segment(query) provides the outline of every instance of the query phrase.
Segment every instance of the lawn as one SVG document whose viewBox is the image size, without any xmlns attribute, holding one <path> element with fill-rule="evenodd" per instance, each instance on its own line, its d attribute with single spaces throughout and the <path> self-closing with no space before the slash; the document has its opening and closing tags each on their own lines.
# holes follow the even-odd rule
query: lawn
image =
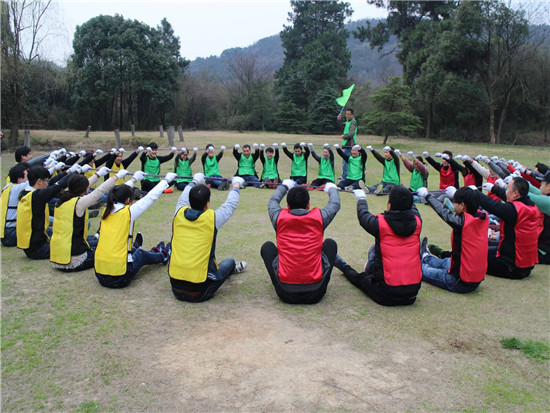
<svg viewBox="0 0 550 413">
<path fill-rule="evenodd" d="M 461 297 L 424 283 L 413 306 L 402 308 L 380 307 L 348 282 L 339 271 L 334 269 L 326 297 L 314 306 L 285 305 L 277 298 L 259 254 L 262 243 L 276 238 L 266 210 L 272 190 L 244 189 L 235 216 L 217 233 L 217 259 L 229 257 L 249 262 L 248 271 L 231 277 L 208 303 L 193 304 L 176 301 L 171 292 L 166 266 L 145 267 L 126 290 L 110 290 L 100 286 L 91 270 L 74 274 L 57 273 L 47 261 L 29 261 L 18 248 L 2 248 L 1 304 L 2 308 L 2 411 L 15 411 L 289 411 L 547 411 L 549 404 L 550 284 L 548 267 L 538 265 L 527 280 L 506 280 L 489 276 L 474 293 Z M 208 142 L 229 147 L 220 165 L 223 176 L 233 176 L 237 165 L 230 152 L 233 144 L 313 142 L 318 150 L 324 142 L 337 143 L 337 137 L 251 133 L 186 131 L 184 145 L 203 149 Z M 448 149 L 457 154 L 505 156 L 533 167 L 537 161 L 549 162 L 548 147 L 489 146 L 436 141 L 396 139 L 389 142 L 403 152 L 441 151 Z M 341 193 L 342 208 L 324 234 L 337 242 L 340 255 L 356 268 L 363 266 L 373 238 L 358 225 L 353 194 Z M 113 134 L 94 132 L 85 140 L 82 132 L 32 131 L 34 155 L 63 146 L 75 152 L 85 148 L 109 150 L 114 144 Z M 170 238 L 172 217 L 180 191 L 165 195 L 137 221 L 136 230 L 144 233 L 146 249 Z M 424 222 L 422 234 L 445 248 L 450 248 L 450 229 L 425 205 L 418 205 Z M 141 133 L 136 137 L 122 136 L 127 151 L 155 139 L 163 149 L 168 146 L 167 139 L 158 139 L 158 132 Z M 372 156 L 367 163 L 367 185 L 381 181 L 382 167 Z M 372 213 L 384 211 L 387 197 L 367 197 Z M 329 197 L 323 192 L 312 191 L 311 206 L 325 207 Z M 359 136 L 359 144 L 382 148 L 380 137 Z M 2 153 L 2 180 L 13 163 L 13 153 Z M 226 199 L 227 192 L 212 191 L 211 207 L 216 208 Z M 279 168 L 282 177 L 289 176 L 290 160 L 281 153 Z M 439 174 L 430 167 L 430 190 L 438 187 Z M 317 177 L 317 163 L 310 157 L 308 181 Z M 411 174 L 402 168 L 402 180 L 407 185 Z M 90 230 L 96 231 L 100 218 L 93 218 Z M 140 162 L 135 160 L 129 169 L 137 171 Z M 163 172 L 172 167 L 171 162 L 163 165 Z M 192 168 L 200 171 L 200 160 Z"/>
</svg>

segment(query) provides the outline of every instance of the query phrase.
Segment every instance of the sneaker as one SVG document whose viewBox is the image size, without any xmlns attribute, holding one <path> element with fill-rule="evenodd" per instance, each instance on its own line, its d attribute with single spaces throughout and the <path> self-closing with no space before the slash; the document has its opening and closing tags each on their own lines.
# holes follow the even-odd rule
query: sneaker
<svg viewBox="0 0 550 413">
<path fill-rule="evenodd" d="M 377 195 L 382 193 L 383 189 L 383 185 L 378 185 L 376 189 L 373 191 L 375 195 L 376 193 Z"/>
<path fill-rule="evenodd" d="M 139 188 L 135 187 L 133 187 L 134 196 L 134 200 L 136 201 L 141 199 L 143 197 L 143 193 Z"/>
<path fill-rule="evenodd" d="M 143 234 L 140 232 L 139 232 L 135 235 L 134 239 L 133 246 L 136 250 L 137 249 L 143 246 L 144 240 Z"/>
<path fill-rule="evenodd" d="M 322 185 L 315 189 L 318 191 L 324 191 L 325 186 L 324 184 Z"/>
<path fill-rule="evenodd" d="M 334 267 L 338 268 L 343 274 L 344 271 L 344 267 L 348 264 L 338 255 L 336 255 L 335 261 L 334 263 Z"/>
<path fill-rule="evenodd" d="M 359 186 L 365 193 L 369 193 L 369 188 L 367 186 L 364 181 L 360 180 L 359 181 Z"/>
<path fill-rule="evenodd" d="M 439 258 L 442 258 L 442 254 L 444 251 L 442 248 L 435 244 L 433 244 L 429 243 L 427 249 L 428 247 L 428 251 L 433 255 Z"/>
<path fill-rule="evenodd" d="M 456 213 L 453 204 L 449 198 L 445 198 L 444 200 L 444 204 L 452 213 Z"/>
<path fill-rule="evenodd" d="M 170 250 L 166 248 L 162 248 L 160 252 L 163 254 L 164 258 L 162 263 L 165 267 L 168 264 L 171 253 L 171 250 Z"/>
<path fill-rule="evenodd" d="M 266 184 L 262 182 L 258 187 L 258 188 L 263 189 L 266 187 Z"/>
<path fill-rule="evenodd" d="M 156 252 L 161 252 L 161 250 L 165 248 L 165 243 L 162 241 L 150 250 Z"/>
<path fill-rule="evenodd" d="M 351 185 L 347 186 L 343 189 L 348 192 L 352 192 L 354 189 L 355 188 Z"/>
<path fill-rule="evenodd" d="M 233 272 L 234 274 L 241 273 L 245 271 L 248 265 L 249 264 L 245 261 L 239 261 L 235 263 L 235 267 Z"/>
<path fill-rule="evenodd" d="M 88 218 L 94 218 L 98 216 L 99 214 L 99 210 L 97 209 L 93 209 L 95 210 L 89 210 L 88 216 L 90 217 Z"/>
<path fill-rule="evenodd" d="M 428 249 L 427 247 L 428 241 L 427 237 L 424 237 L 421 242 L 420 249 L 420 254 L 422 259 L 424 259 L 425 256 L 429 255 Z"/>
</svg>

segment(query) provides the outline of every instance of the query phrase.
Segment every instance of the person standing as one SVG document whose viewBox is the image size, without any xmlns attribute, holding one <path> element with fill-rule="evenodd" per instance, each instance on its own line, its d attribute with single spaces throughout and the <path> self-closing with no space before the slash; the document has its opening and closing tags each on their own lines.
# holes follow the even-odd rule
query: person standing
<svg viewBox="0 0 550 413">
<path fill-rule="evenodd" d="M 351 156 L 351 150 L 353 146 L 357 144 L 357 124 L 356 120 L 354 116 L 354 109 L 348 108 L 345 113 L 346 121 L 344 125 L 344 130 L 341 136 L 342 140 L 342 150 L 348 157 Z M 342 157 L 342 174 L 340 178 L 338 178 L 342 180 L 347 178 L 348 169 L 348 165 L 346 160 Z M 341 115 L 339 115 L 337 120 L 341 120 Z"/>
</svg>

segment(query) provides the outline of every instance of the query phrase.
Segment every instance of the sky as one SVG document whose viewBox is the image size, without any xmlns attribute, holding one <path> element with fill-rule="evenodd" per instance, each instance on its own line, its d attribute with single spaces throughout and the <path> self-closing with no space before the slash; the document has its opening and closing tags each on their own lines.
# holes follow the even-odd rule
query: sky
<svg viewBox="0 0 550 413">
<path fill-rule="evenodd" d="M 76 26 L 84 23 L 95 16 L 120 14 L 127 19 L 135 19 L 155 28 L 165 16 L 180 39 L 182 57 L 193 60 L 199 57 L 219 56 L 225 49 L 236 47 L 246 47 L 265 37 L 278 34 L 287 22 L 288 13 L 291 9 L 289 0 L 214 0 L 130 1 L 126 0 L 110 1 L 58 0 L 54 6 L 52 11 L 58 24 L 55 36 L 51 36 L 44 45 L 43 53 L 46 58 L 64 66 L 72 51 L 72 41 Z M 349 1 L 354 12 L 350 20 L 358 20 L 369 17 L 386 17 L 387 11 L 367 4 L 366 0 L 356 1 Z"/>
</svg>

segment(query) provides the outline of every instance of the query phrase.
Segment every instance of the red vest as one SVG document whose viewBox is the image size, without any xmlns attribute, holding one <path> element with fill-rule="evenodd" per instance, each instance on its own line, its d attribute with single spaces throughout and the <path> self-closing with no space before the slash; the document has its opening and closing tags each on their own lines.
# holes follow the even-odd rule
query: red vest
<svg viewBox="0 0 550 413">
<path fill-rule="evenodd" d="M 538 263 L 538 239 L 543 227 L 543 215 L 535 205 L 530 206 L 518 201 L 510 202 L 515 206 L 518 216 L 514 229 L 515 235 L 515 265 L 519 268 L 528 268 L 533 266 Z M 499 244 L 499 248 L 503 241 L 504 237 L 504 227 L 505 223 L 501 219 L 501 240 Z"/>
<path fill-rule="evenodd" d="M 400 236 L 395 234 L 385 219 L 383 214 L 377 214 L 380 237 L 380 248 L 385 281 L 388 286 L 401 286 L 417 284 L 421 282 L 422 276 L 421 263 L 419 250 L 420 248 L 420 242 L 419 235 L 421 231 L 421 223 L 420 218 L 416 216 L 417 225 L 414 233 L 407 237 Z"/>
<path fill-rule="evenodd" d="M 459 276 L 462 281 L 470 283 L 477 283 L 484 280 L 487 269 L 488 242 L 487 237 L 488 234 L 489 220 L 486 213 L 483 220 L 464 212 L 464 224 L 462 228 L 462 232 L 460 250 L 460 267 Z M 455 266 L 454 253 L 451 258 L 451 267 L 448 272 L 451 272 Z M 454 247 L 454 229 L 451 236 L 451 243 Z"/>
<path fill-rule="evenodd" d="M 497 195 L 489 191 L 487 195 L 492 199 L 500 202 L 501 200 Z M 488 184 L 489 183 L 493 183 L 494 184 L 498 178 L 497 176 L 489 176 L 487 179 Z"/>
<path fill-rule="evenodd" d="M 279 259 L 278 275 L 281 282 L 292 284 L 305 284 L 319 282 L 322 278 L 322 261 L 321 257 L 323 240 L 323 222 L 321 212 L 318 208 L 314 208 L 305 215 L 298 216 L 290 213 L 289 209 L 282 209 L 278 216 L 276 236 Z"/>
<path fill-rule="evenodd" d="M 468 174 L 464 176 L 464 186 L 476 185 L 475 175 L 471 173 L 468 173 Z"/>
<path fill-rule="evenodd" d="M 455 186 L 455 173 L 449 165 L 447 168 L 443 167 L 441 168 L 440 173 L 440 189 L 443 190 L 450 186 Z"/>
</svg>

